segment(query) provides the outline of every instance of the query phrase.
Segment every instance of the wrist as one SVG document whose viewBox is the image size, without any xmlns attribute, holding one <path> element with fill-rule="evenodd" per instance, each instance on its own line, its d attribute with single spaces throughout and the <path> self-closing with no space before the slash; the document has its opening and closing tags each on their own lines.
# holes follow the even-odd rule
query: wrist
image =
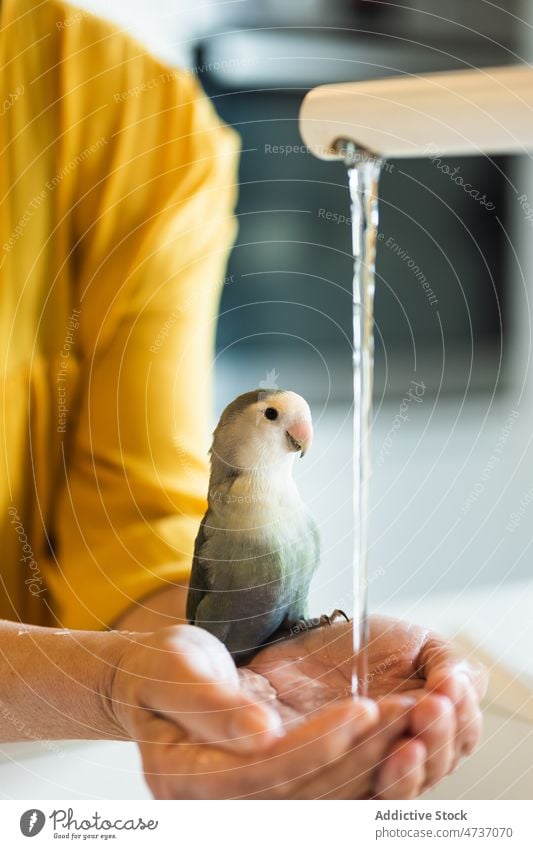
<svg viewBox="0 0 533 849">
<path fill-rule="evenodd" d="M 93 739 L 129 739 L 129 736 L 120 723 L 112 700 L 114 676 L 123 656 L 134 636 L 117 632 L 73 632 L 64 632 L 59 645 L 56 639 L 47 656 L 52 665 L 58 664 L 63 675 L 57 682 L 60 709 L 69 725 L 68 732 L 59 736 Z M 57 650 L 61 652 L 58 658 Z"/>
<path fill-rule="evenodd" d="M 108 728 L 109 736 L 115 739 L 132 739 L 124 721 L 124 711 L 125 707 L 124 694 L 120 690 L 119 679 L 125 656 L 139 637 L 144 635 L 127 632 L 113 631 L 107 633 L 105 643 L 101 648 L 101 653 L 98 674 L 97 692 L 100 703 L 100 709 Z"/>
</svg>

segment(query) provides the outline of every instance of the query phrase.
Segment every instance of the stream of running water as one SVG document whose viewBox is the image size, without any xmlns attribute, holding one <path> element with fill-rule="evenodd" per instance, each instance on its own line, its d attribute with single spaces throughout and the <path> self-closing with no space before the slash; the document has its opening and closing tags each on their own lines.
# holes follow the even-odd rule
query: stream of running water
<svg viewBox="0 0 533 849">
<path fill-rule="evenodd" d="M 382 161 L 368 153 L 357 149 L 352 142 L 341 142 L 338 148 L 343 155 L 347 167 L 351 202 L 352 242 L 354 261 L 353 286 L 353 500 L 354 518 L 353 575 L 354 610 L 353 631 L 354 666 L 352 672 L 352 691 L 355 696 L 366 696 L 368 688 L 368 531 L 369 491 L 371 460 L 370 452 L 374 358 L 373 312 L 375 281 L 375 263 L 378 228 L 378 185 Z"/>
</svg>

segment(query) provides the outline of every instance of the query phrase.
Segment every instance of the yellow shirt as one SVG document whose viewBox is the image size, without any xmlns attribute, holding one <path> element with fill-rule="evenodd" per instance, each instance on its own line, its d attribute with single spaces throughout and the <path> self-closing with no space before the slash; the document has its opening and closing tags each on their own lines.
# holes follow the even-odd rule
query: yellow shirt
<svg viewBox="0 0 533 849">
<path fill-rule="evenodd" d="M 58 0 L 4 0 L 1 6 L 1 88 L 0 337 L 2 369 L 0 431 L 0 617 L 83 629 L 108 627 L 135 600 L 188 577 L 195 534 L 206 504 L 213 342 L 221 279 L 234 231 L 236 135 L 219 120 L 191 74 L 166 67 L 110 25 Z"/>
</svg>

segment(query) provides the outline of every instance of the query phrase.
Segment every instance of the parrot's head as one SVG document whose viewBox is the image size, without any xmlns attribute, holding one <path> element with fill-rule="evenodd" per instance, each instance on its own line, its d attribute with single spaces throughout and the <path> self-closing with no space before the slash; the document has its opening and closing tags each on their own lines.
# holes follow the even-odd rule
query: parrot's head
<svg viewBox="0 0 533 849">
<path fill-rule="evenodd" d="M 313 435 L 311 412 L 308 403 L 296 392 L 274 389 L 258 389 L 239 396 L 226 407 L 215 430 L 211 454 L 212 461 L 224 464 L 229 474 L 257 470 L 267 470 L 271 466 L 290 465 L 298 454 L 303 457 L 310 448 Z"/>
</svg>

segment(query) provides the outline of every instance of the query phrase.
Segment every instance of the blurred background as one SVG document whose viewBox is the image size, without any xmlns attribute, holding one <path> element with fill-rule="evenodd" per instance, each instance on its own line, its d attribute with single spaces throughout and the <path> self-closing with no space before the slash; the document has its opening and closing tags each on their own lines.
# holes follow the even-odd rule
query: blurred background
<svg viewBox="0 0 533 849">
<path fill-rule="evenodd" d="M 351 607 L 351 241 L 346 173 L 343 165 L 316 160 L 303 146 L 298 131 L 298 109 L 306 91 L 317 84 L 520 62 L 531 58 L 531 11 L 527 2 L 508 0 L 504 10 L 482 0 L 380 2 L 365 0 L 237 0 L 219 2 L 152 0 L 149 12 L 143 0 L 86 0 L 82 5 L 123 24 L 166 60 L 185 66 L 200 79 L 220 115 L 240 133 L 243 150 L 240 169 L 239 234 L 224 284 L 216 357 L 217 414 L 233 396 L 261 383 L 296 389 L 310 400 L 316 423 L 316 445 L 297 469 L 301 490 L 322 526 L 323 567 L 314 585 L 313 608 Z M 532 227 L 521 195 L 533 202 L 530 162 L 527 156 L 388 162 L 382 176 L 376 296 L 376 367 L 369 581 L 372 607 L 393 609 L 403 596 L 423 601 L 435 592 L 461 593 L 469 588 L 531 576 L 530 527 L 533 515 L 533 456 L 531 450 L 530 305 Z M 473 188 L 469 193 L 443 169 L 443 163 Z"/>
</svg>

